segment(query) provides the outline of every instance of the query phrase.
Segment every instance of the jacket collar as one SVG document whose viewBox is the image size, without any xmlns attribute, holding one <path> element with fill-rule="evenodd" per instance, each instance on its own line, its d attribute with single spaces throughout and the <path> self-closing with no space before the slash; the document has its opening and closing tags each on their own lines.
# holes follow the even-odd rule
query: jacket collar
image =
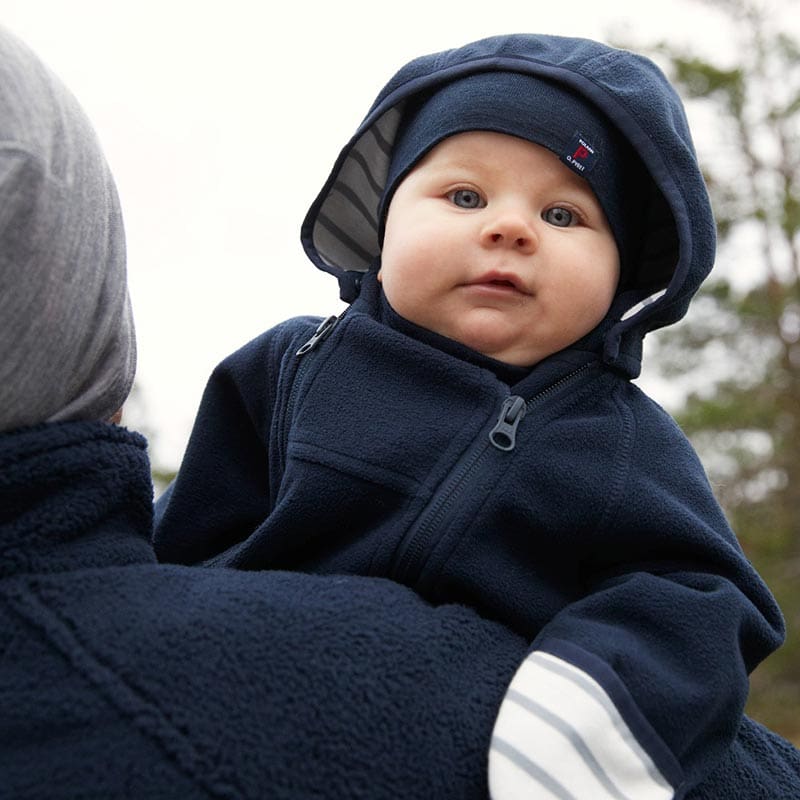
<svg viewBox="0 0 800 800">
<path fill-rule="evenodd" d="M 47 424 L 18 430 L 0 435 L 0 578 L 22 573 L 58 572 L 82 568 L 129 564 L 155 561 L 150 541 L 152 530 L 152 489 L 145 440 L 139 435 L 108 423 L 76 422 Z"/>
<path fill-rule="evenodd" d="M 364 274 L 359 282 L 359 295 L 347 312 L 361 313 L 375 321 L 402 334 L 417 347 L 431 347 L 463 363 L 466 369 L 482 371 L 484 375 L 490 373 L 513 390 L 527 396 L 535 393 L 559 381 L 566 375 L 589 364 L 599 362 L 601 358 L 605 333 L 612 322 L 610 318 L 574 345 L 552 355 L 529 368 L 512 367 L 480 354 L 463 345 L 415 325 L 396 314 L 385 299 L 373 269 Z"/>
</svg>

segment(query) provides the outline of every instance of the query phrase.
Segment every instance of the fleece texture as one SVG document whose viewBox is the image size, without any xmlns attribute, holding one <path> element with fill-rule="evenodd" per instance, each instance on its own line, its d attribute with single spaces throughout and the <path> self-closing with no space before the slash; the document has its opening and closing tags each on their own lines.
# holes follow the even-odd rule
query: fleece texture
<svg viewBox="0 0 800 800">
<path fill-rule="evenodd" d="M 138 435 L 101 423 L 62 423 L 0 435 L 0 799 L 5 800 L 131 800 L 303 798 L 486 798 L 486 750 L 500 700 L 528 645 L 506 629 L 456 605 L 431 606 L 392 581 L 354 577 L 200 569 L 156 564 L 150 545 L 151 488 L 144 442 Z M 745 717 L 734 742 L 710 777 L 689 797 L 695 800 L 773 800 L 800 796 L 800 753 L 769 731 Z"/>
<path fill-rule="evenodd" d="M 641 767 L 652 779 L 653 796 L 688 797 L 737 746 L 750 671 L 783 641 L 783 618 L 768 590 L 748 562 L 716 501 L 697 456 L 673 420 L 630 382 L 639 372 L 644 334 L 680 319 L 714 261 L 714 222 L 680 99 L 655 65 L 639 56 L 586 40 L 518 35 L 492 38 L 412 61 L 388 82 L 352 139 L 346 144 L 303 225 L 302 241 L 314 265 L 335 275 L 350 306 L 338 320 L 292 319 L 257 338 L 222 363 L 209 382 L 178 478 L 157 506 L 156 548 L 159 559 L 178 563 L 386 577 L 412 588 L 433 604 L 458 602 L 504 624 L 528 641 L 530 658 L 575 676 L 573 697 L 547 712 L 559 730 L 578 731 L 568 744 L 577 762 L 620 794 L 606 773 Z M 641 250 L 631 278 L 596 331 L 508 383 L 484 365 L 385 324 L 375 269 L 379 262 L 379 209 L 394 138 L 406 104 L 457 77 L 508 69 L 559 82 L 598 107 L 638 153 L 646 170 Z M 612 711 L 610 727 L 636 743 L 635 763 L 597 757 L 607 737 L 583 714 L 598 696 Z M 538 758 L 535 741 L 523 742 L 518 764 L 529 765 Z M 553 698 L 527 696 L 528 707 L 541 708 Z M 519 694 L 516 676 L 506 701 Z M 534 763 L 530 771 L 545 772 L 549 764 Z"/>
<path fill-rule="evenodd" d="M 235 798 L 486 798 L 486 754 L 497 707 L 526 646 L 516 635 L 456 604 L 433 608 L 407 589 L 387 580 L 156 565 L 151 545 L 151 487 L 144 440 L 124 430 L 100 423 L 61 423 L 0 435 L 0 796 L 4 800 Z"/>
<path fill-rule="evenodd" d="M 359 297 L 319 346 L 299 357 L 296 353 L 315 331 L 316 321 L 296 319 L 264 334 L 227 359 L 210 379 L 178 478 L 157 504 L 156 550 L 161 560 L 184 563 L 384 576 L 412 587 L 432 603 L 459 602 L 509 626 L 538 649 L 564 657 L 591 675 L 630 712 L 625 718 L 639 733 L 662 770 L 682 792 L 708 774 L 735 737 L 751 671 L 782 639 L 782 619 L 770 594 L 744 556 L 716 502 L 695 454 L 670 417 L 590 351 L 571 351 L 552 358 L 511 389 L 491 372 L 393 330 L 378 320 L 378 285 L 370 274 Z M 527 412 L 514 432 L 514 449 L 500 450 L 490 439 L 509 397 L 523 397 Z"/>
</svg>

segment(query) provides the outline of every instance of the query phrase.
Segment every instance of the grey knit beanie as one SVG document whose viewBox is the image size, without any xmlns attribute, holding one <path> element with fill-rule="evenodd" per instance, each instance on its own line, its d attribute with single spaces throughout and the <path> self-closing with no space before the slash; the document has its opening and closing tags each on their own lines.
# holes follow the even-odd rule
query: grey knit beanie
<svg viewBox="0 0 800 800">
<path fill-rule="evenodd" d="M 126 280 L 124 234 L 116 188 L 92 128 L 74 97 L 24 44 L 0 27 L 0 432 L 43 422 L 78 420 L 108 420 L 122 405 L 133 383 L 136 359 L 134 329 Z"/>
</svg>

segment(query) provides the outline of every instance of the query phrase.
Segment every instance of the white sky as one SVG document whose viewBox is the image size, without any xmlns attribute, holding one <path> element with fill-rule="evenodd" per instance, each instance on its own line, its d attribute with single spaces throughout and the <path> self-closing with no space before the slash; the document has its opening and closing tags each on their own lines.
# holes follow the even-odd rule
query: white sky
<svg viewBox="0 0 800 800">
<path fill-rule="evenodd" d="M 220 359 L 266 328 L 296 313 L 326 315 L 340 311 L 337 282 L 308 263 L 299 242 L 299 226 L 341 148 L 354 131 L 380 88 L 403 63 L 418 55 L 455 46 L 493 34 L 526 31 L 650 43 L 659 38 L 693 43 L 705 54 L 730 53 L 734 43 L 723 19 L 700 3 L 678 0 L 644 3 L 640 0 L 493 0 L 450 2 L 443 0 L 329 0 L 274 4 L 261 0 L 0 0 L 0 22 L 26 40 L 79 97 L 98 131 L 119 187 L 128 235 L 129 277 L 138 331 L 141 406 L 127 421 L 135 428 L 142 410 L 155 438 L 154 459 L 169 467 L 178 464 L 206 377 Z M 788 12 L 795 0 L 775 1 Z"/>
</svg>

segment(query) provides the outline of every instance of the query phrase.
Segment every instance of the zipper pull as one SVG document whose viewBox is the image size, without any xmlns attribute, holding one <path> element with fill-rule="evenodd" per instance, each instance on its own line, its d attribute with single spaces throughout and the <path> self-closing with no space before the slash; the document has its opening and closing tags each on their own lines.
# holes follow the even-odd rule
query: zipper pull
<svg viewBox="0 0 800 800">
<path fill-rule="evenodd" d="M 510 451 L 514 449 L 517 429 L 519 424 L 526 412 L 526 404 L 524 399 L 519 396 L 512 395 L 505 399 L 496 424 L 489 434 L 490 442 L 498 449 L 504 451 Z"/>
<path fill-rule="evenodd" d="M 315 349 L 319 343 L 329 336 L 339 319 L 336 315 L 331 315 L 320 324 L 312 336 L 296 351 L 296 356 L 301 356 Z"/>
</svg>

